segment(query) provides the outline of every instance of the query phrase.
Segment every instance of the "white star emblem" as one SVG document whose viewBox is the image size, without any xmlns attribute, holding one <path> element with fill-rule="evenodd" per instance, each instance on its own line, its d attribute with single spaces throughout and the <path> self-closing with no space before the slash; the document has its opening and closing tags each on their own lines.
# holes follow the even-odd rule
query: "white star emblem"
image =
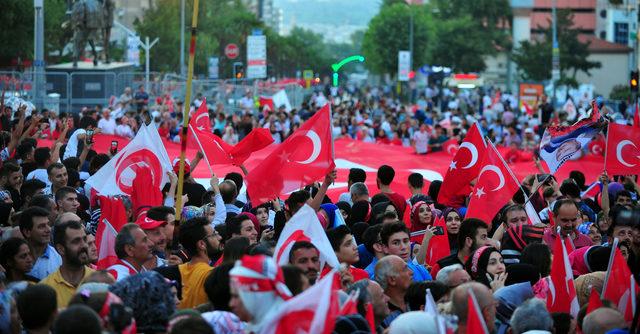
<svg viewBox="0 0 640 334">
<path fill-rule="evenodd" d="M 204 131 L 204 126 L 198 126 L 197 129 L 201 131 Z"/>
<path fill-rule="evenodd" d="M 484 189 L 481 187 L 476 190 L 476 196 L 479 198 L 485 194 Z"/>
<path fill-rule="evenodd" d="M 289 159 L 289 158 L 291 154 L 285 151 L 284 151 L 279 154 L 279 158 L 284 162 L 290 162 Z"/>
<path fill-rule="evenodd" d="M 450 165 L 449 168 L 451 170 L 453 170 L 457 168 L 456 164 L 458 163 L 454 160 L 453 160 Z"/>
</svg>

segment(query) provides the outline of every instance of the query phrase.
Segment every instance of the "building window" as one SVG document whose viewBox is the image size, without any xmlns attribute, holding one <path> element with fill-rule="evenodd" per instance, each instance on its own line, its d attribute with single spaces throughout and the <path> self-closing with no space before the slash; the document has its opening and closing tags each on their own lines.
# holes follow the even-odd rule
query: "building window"
<svg viewBox="0 0 640 334">
<path fill-rule="evenodd" d="M 614 23 L 614 41 L 615 43 L 627 45 L 628 43 L 629 38 L 629 34 L 628 23 Z"/>
</svg>

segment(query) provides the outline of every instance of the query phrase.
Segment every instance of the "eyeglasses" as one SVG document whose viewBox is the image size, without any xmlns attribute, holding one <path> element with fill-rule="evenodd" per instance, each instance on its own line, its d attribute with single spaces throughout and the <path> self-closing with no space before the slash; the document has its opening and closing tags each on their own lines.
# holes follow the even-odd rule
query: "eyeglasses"
<svg viewBox="0 0 640 334">
<path fill-rule="evenodd" d="M 214 232 L 211 234 L 207 235 L 202 239 L 207 239 L 212 237 L 216 237 L 220 235 L 215 229 Z"/>
</svg>

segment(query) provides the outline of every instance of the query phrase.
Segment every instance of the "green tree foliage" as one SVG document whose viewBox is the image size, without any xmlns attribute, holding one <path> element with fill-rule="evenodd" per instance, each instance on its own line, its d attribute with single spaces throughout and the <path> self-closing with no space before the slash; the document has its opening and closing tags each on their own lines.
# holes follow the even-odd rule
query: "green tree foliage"
<svg viewBox="0 0 640 334">
<path fill-rule="evenodd" d="M 557 14 L 557 27 L 560 52 L 560 66 L 561 76 L 560 83 L 572 86 L 577 86 L 576 76 L 577 72 L 582 71 L 588 74 L 590 70 L 601 66 L 600 62 L 589 61 L 588 43 L 583 43 L 578 40 L 579 30 L 573 27 L 573 16 L 570 11 L 564 10 L 559 10 Z M 548 28 L 543 31 L 543 36 L 537 42 L 524 41 L 518 49 L 514 50 L 513 58 L 520 70 L 520 77 L 525 80 L 542 81 L 550 79 L 551 75 L 552 43 L 552 36 L 551 23 Z"/>
<path fill-rule="evenodd" d="M 414 31 L 414 41 L 413 64 L 417 66 L 427 63 L 430 47 L 433 42 L 433 30 L 430 23 L 430 16 L 425 6 L 409 6 L 401 4 L 392 4 L 382 7 L 378 15 L 370 21 L 368 29 L 365 33 L 362 44 L 362 51 L 366 59 L 365 65 L 375 73 L 395 73 L 397 69 L 398 51 L 409 50 L 410 20 L 413 13 Z"/>
</svg>

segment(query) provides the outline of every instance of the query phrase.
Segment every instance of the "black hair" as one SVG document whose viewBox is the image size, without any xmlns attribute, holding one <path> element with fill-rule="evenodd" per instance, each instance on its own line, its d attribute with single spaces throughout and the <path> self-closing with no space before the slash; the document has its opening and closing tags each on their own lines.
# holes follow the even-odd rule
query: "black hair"
<svg viewBox="0 0 640 334">
<path fill-rule="evenodd" d="M 77 194 L 77 193 L 74 188 L 67 186 L 66 186 L 57 190 L 55 194 L 55 200 L 56 202 L 63 199 L 66 196 L 71 193 L 73 194 Z"/>
<path fill-rule="evenodd" d="M 102 334 L 101 321 L 97 313 L 87 306 L 78 304 L 70 306 L 61 312 L 57 317 L 53 327 L 53 333 L 60 334 L 73 334 L 77 333 L 92 334 Z"/>
<path fill-rule="evenodd" d="M 39 194 L 41 195 L 36 195 L 31 198 L 31 200 L 28 204 L 29 207 L 38 207 L 43 209 L 48 210 L 49 203 L 53 200 L 50 196 Z"/>
<path fill-rule="evenodd" d="M 362 182 L 363 184 L 366 180 L 366 173 L 363 169 L 359 168 L 351 168 L 349 172 L 348 179 L 352 184 L 358 182 Z"/>
<path fill-rule="evenodd" d="M 59 169 L 66 168 L 64 164 L 56 162 L 51 164 L 47 167 L 47 174 L 49 175 L 53 169 Z"/>
<path fill-rule="evenodd" d="M 79 230 L 84 228 L 82 224 L 78 221 L 72 221 L 67 221 L 63 223 L 55 224 L 53 231 L 53 242 L 54 246 L 63 245 L 66 249 L 66 230 L 69 229 Z"/>
<path fill-rule="evenodd" d="M 243 186 L 243 176 L 239 173 L 235 172 L 231 172 L 227 174 L 226 175 L 224 179 L 225 180 L 229 180 L 233 181 L 236 185 L 236 188 L 239 193 L 240 190 Z"/>
<path fill-rule="evenodd" d="M 69 157 L 63 160 L 63 164 L 67 169 L 68 170 L 79 170 L 80 164 L 80 159 L 77 157 L 71 156 L 73 157 Z"/>
<path fill-rule="evenodd" d="M 179 241 L 191 257 L 197 255 L 198 251 L 197 246 L 197 242 L 206 238 L 206 232 L 205 228 L 209 223 L 206 218 L 202 217 L 197 217 L 190 219 L 180 225 L 179 234 Z"/>
<path fill-rule="evenodd" d="M 344 225 L 340 225 L 340 226 L 327 230 L 326 233 L 329 240 L 334 251 L 339 251 L 341 244 L 346 236 L 351 234 L 350 229 Z"/>
<path fill-rule="evenodd" d="M 474 240 L 478 230 L 481 228 L 488 229 L 488 225 L 483 221 L 479 219 L 475 218 L 468 218 L 463 220 L 460 227 L 458 234 L 458 249 L 461 250 L 464 248 L 465 242 L 467 237 Z"/>
<path fill-rule="evenodd" d="M 98 127 L 97 126 L 97 121 L 93 118 L 89 116 L 84 116 L 80 119 L 79 126 L 79 127 L 83 129 L 87 129 L 90 125 L 91 126 L 94 128 Z"/>
<path fill-rule="evenodd" d="M 576 182 L 576 181 L 570 178 L 565 180 L 564 180 L 561 185 L 559 191 L 564 195 L 573 198 L 580 198 L 580 188 Z"/>
<path fill-rule="evenodd" d="M 29 231 L 33 229 L 33 217 L 49 217 L 49 211 L 41 207 L 37 206 L 33 206 L 23 210 L 20 216 L 19 227 L 21 232 L 25 231 Z"/>
<path fill-rule="evenodd" d="M 632 198 L 631 192 L 630 192 L 627 190 L 621 190 L 616 194 L 615 199 L 615 201 L 617 201 L 619 197 L 623 196 L 626 197 Z"/>
<path fill-rule="evenodd" d="M 523 249 L 520 258 L 520 263 L 533 265 L 540 273 L 541 277 L 545 277 L 550 274 L 551 262 L 551 252 L 550 247 L 543 243 L 530 243 Z"/>
<path fill-rule="evenodd" d="M 391 166 L 385 165 L 381 165 L 383 166 L 380 166 L 377 172 L 377 177 L 383 185 L 390 185 L 393 180 L 395 176 L 395 172 L 394 170 Z"/>
<path fill-rule="evenodd" d="M 392 235 L 401 232 L 406 233 L 408 237 L 410 233 L 409 230 L 403 222 L 394 222 L 392 223 L 384 224 L 380 232 L 380 239 L 383 245 L 388 245 L 389 240 Z"/>
<path fill-rule="evenodd" d="M 567 313 L 553 312 L 551 315 L 554 325 L 554 332 L 557 333 L 570 333 L 571 325 L 571 320 L 573 319 L 572 315 Z"/>
<path fill-rule="evenodd" d="M 36 192 L 40 189 L 43 189 L 47 187 L 46 183 L 38 179 L 32 179 L 28 180 L 25 180 L 22 185 L 20 189 L 20 193 L 23 199 L 27 197 L 33 197 Z"/>
<path fill-rule="evenodd" d="M 585 183 L 586 181 L 585 176 L 582 172 L 577 170 L 574 170 L 569 173 L 569 178 L 573 179 L 581 190 L 585 188 Z"/>
<path fill-rule="evenodd" d="M 28 330 L 35 330 L 40 329 L 47 325 L 56 312 L 58 306 L 57 304 L 56 291 L 50 286 L 43 284 L 37 284 L 35 285 L 28 285 L 25 290 L 20 293 L 16 300 L 16 305 L 24 328 Z"/>
<path fill-rule="evenodd" d="M 370 225 L 364 222 L 357 222 L 349 227 L 356 241 L 356 244 L 362 244 L 362 237 L 364 233 L 365 230 L 368 229 L 369 226 Z"/>
<path fill-rule="evenodd" d="M 287 199 L 286 198 L 285 202 L 289 207 L 301 205 L 305 203 L 309 198 L 310 200 L 310 196 L 309 192 L 303 190 L 299 190 L 291 193 Z"/>
<path fill-rule="evenodd" d="M 418 173 L 413 173 L 408 176 L 408 184 L 412 186 L 414 188 L 419 189 L 423 188 L 424 184 L 424 178 L 422 174 Z"/>
<path fill-rule="evenodd" d="M 227 223 L 227 238 L 225 239 L 229 239 L 234 235 L 239 235 L 241 234 L 242 226 L 242 222 L 246 221 L 247 220 L 251 221 L 251 220 L 248 215 L 242 214 L 241 214 L 234 217 L 230 220 Z"/>
<path fill-rule="evenodd" d="M 13 237 L 8 239 L 0 245 L 0 265 L 6 270 L 6 274 L 8 279 L 12 279 L 11 274 L 10 268 L 13 268 L 12 262 L 14 261 L 14 257 L 18 254 L 21 246 L 25 244 L 28 245 L 27 241 L 21 238 Z"/>
<path fill-rule="evenodd" d="M 175 210 L 173 207 L 165 206 L 154 206 L 156 207 L 151 207 L 147 212 L 147 217 L 159 221 L 166 221 L 166 217 L 169 213 L 175 215 Z"/>
<path fill-rule="evenodd" d="M 317 250 L 316 246 L 311 243 L 312 242 L 301 240 L 303 241 L 296 241 L 293 245 L 289 253 L 289 263 L 293 263 L 293 255 L 296 250 L 301 249 L 315 249 Z"/>
<path fill-rule="evenodd" d="M 288 264 L 290 265 L 284 265 L 281 267 L 285 284 L 289 289 L 293 296 L 300 294 L 303 290 L 303 282 L 302 277 L 305 273 L 301 269 L 296 266 Z"/>
<path fill-rule="evenodd" d="M 96 154 L 91 160 L 90 158 L 89 169 L 89 174 L 92 175 L 109 162 L 110 158 L 107 154 Z"/>
<path fill-rule="evenodd" d="M 223 252 L 223 258 L 225 263 L 235 263 L 235 261 L 240 260 L 243 255 L 247 254 L 247 251 L 250 245 L 250 242 L 248 238 L 243 236 L 239 236 L 230 238 L 226 241 L 225 246 Z"/>
<path fill-rule="evenodd" d="M 578 205 L 573 199 L 568 198 L 564 198 L 556 201 L 552 209 L 553 216 L 557 216 L 561 207 L 564 205 L 572 205 L 579 211 L 581 210 L 580 209 Z"/>
<path fill-rule="evenodd" d="M 371 226 L 365 230 L 362 237 L 365 248 L 372 254 L 376 253 L 375 252 L 373 248 L 373 245 L 379 241 L 380 232 L 382 228 L 381 224 L 377 225 L 375 225 Z"/>
<path fill-rule="evenodd" d="M 436 303 L 440 299 L 448 292 L 448 287 L 443 283 L 436 281 L 424 281 L 420 282 L 412 282 L 408 288 L 405 294 L 404 299 L 407 304 L 410 311 L 420 311 L 420 307 L 425 305 L 425 297 L 427 289 L 430 289 L 433 298 Z"/>
<path fill-rule="evenodd" d="M 6 162 L 0 169 L 0 177 L 7 177 L 12 173 L 19 172 L 22 168 L 17 164 L 13 162 Z"/>
<path fill-rule="evenodd" d="M 168 334 L 215 334 L 213 329 L 206 320 L 200 316 L 189 316 L 185 318 L 178 321 L 174 324 Z"/>
<path fill-rule="evenodd" d="M 30 143 L 26 142 L 21 142 L 16 148 L 16 157 L 20 159 L 25 160 L 27 155 L 33 151 L 34 150 L 34 146 Z"/>
<path fill-rule="evenodd" d="M 203 286 L 209 300 L 215 310 L 222 311 L 230 311 L 229 304 L 230 297 L 229 286 L 230 278 L 229 273 L 234 266 L 234 262 L 226 262 L 214 268 L 207 277 Z"/>
</svg>

